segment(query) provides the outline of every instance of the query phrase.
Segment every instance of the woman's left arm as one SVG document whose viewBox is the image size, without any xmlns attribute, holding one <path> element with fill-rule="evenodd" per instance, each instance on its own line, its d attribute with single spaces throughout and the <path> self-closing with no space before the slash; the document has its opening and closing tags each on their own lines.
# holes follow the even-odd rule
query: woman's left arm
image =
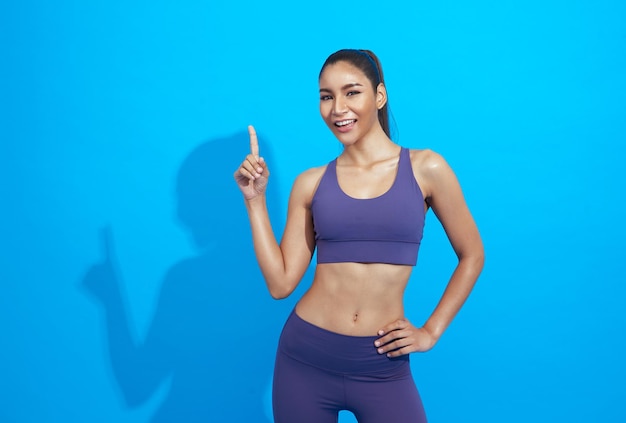
<svg viewBox="0 0 626 423">
<path fill-rule="evenodd" d="M 417 328 L 404 319 L 391 323 L 380 331 L 376 346 L 381 346 L 378 353 L 386 353 L 391 357 L 418 351 L 426 351 L 433 347 L 456 315 L 468 297 L 483 267 L 484 259 L 484 248 L 476 224 L 467 206 L 459 183 L 453 171 L 441 155 L 430 151 L 423 151 L 419 162 L 418 171 L 426 200 L 440 221 L 458 258 L 458 263 L 437 306 L 422 328 Z"/>
<path fill-rule="evenodd" d="M 465 201 L 460 185 L 452 169 L 440 155 L 429 151 L 422 167 L 424 177 L 428 186 L 427 201 L 440 221 L 458 258 L 458 263 L 440 301 L 432 314 L 423 327 L 438 340 L 468 297 L 483 267 L 484 259 L 484 248 L 477 227 Z"/>
</svg>

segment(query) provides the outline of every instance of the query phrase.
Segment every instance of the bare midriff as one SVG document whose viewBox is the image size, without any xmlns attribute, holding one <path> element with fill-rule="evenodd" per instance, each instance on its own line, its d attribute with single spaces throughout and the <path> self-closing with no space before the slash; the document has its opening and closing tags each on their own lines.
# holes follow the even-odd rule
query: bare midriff
<svg viewBox="0 0 626 423">
<path fill-rule="evenodd" d="M 403 295 L 412 270 L 412 266 L 372 263 L 329 263 L 318 264 L 312 285 L 299 302 L 295 312 L 303 319 L 314 325 L 336 333 L 353 336 L 375 336 L 379 330 L 387 324 L 404 317 Z"/>
</svg>

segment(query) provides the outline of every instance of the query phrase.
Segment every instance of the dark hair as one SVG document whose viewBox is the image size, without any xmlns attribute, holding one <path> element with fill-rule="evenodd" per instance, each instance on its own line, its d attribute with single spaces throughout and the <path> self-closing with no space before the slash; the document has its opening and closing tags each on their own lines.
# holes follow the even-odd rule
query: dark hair
<svg viewBox="0 0 626 423">
<path fill-rule="evenodd" d="M 330 55 L 324 63 L 320 71 L 320 77 L 327 66 L 340 62 L 346 62 L 354 66 L 362 71 L 372 84 L 375 91 L 380 83 L 384 83 L 384 77 L 382 67 L 379 60 L 375 54 L 371 50 L 343 49 Z M 391 138 L 388 105 L 387 101 L 384 106 L 378 111 L 378 118 L 382 128 L 387 136 Z"/>
</svg>

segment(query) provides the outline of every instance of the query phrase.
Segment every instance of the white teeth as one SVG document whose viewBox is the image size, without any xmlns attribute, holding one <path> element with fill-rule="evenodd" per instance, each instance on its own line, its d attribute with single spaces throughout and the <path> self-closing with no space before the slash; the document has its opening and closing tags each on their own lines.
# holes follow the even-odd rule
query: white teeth
<svg viewBox="0 0 626 423">
<path fill-rule="evenodd" d="M 345 126 L 350 124 L 356 121 L 353 119 L 351 120 L 347 120 L 336 122 L 335 125 L 340 126 Z"/>
</svg>

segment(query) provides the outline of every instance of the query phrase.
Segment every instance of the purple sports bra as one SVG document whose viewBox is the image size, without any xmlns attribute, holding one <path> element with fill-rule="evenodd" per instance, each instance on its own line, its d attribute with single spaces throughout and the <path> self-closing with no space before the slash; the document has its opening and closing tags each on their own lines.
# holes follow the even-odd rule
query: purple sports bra
<svg viewBox="0 0 626 423">
<path fill-rule="evenodd" d="M 418 251 L 422 237 L 425 217 L 423 196 L 412 170 L 409 150 L 402 147 L 395 180 L 390 189 L 380 196 L 369 199 L 356 199 L 345 194 L 339 186 L 336 173 L 336 159 L 330 162 L 313 197 L 311 208 L 312 212 L 317 250 L 317 263 L 357 262 L 364 263 L 383 263 L 415 266 L 417 261 Z"/>
</svg>

